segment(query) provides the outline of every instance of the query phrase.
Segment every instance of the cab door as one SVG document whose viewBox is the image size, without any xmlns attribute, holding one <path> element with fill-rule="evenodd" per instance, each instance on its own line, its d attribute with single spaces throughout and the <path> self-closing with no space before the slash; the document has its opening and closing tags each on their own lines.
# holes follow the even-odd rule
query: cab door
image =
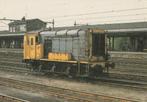
<svg viewBox="0 0 147 102">
<path fill-rule="evenodd" d="M 106 49 L 105 40 L 105 34 L 95 33 L 93 33 L 92 36 L 92 55 L 95 56 L 104 56 L 106 51 L 104 50 L 106 50 L 105 47 Z"/>
<path fill-rule="evenodd" d="M 36 59 L 36 47 L 35 40 L 35 36 L 30 36 L 29 39 L 29 45 L 30 49 L 29 47 L 29 53 L 30 59 Z"/>
<path fill-rule="evenodd" d="M 35 56 L 36 54 L 35 59 L 39 59 L 43 58 L 44 53 L 42 52 L 44 52 L 43 48 L 43 44 L 41 40 L 41 36 L 38 34 L 39 35 L 35 37 L 35 50 L 36 48 L 35 54 Z"/>
<path fill-rule="evenodd" d="M 28 34 L 25 34 L 24 37 L 24 44 L 23 42 L 24 46 L 23 45 L 24 49 L 24 53 L 23 51 L 24 55 L 24 59 L 30 59 L 29 48 L 30 50 L 29 43 L 29 38 Z"/>
</svg>

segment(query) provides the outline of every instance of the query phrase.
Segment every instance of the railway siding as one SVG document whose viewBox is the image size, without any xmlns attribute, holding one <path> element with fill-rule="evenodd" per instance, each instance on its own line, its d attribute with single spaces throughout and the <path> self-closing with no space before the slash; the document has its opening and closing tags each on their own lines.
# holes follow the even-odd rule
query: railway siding
<svg viewBox="0 0 147 102">
<path fill-rule="evenodd" d="M 28 82 L 17 80 L 5 78 L 0 77 L 0 84 L 8 87 L 12 87 L 18 89 L 24 90 L 26 91 L 41 92 L 45 93 L 47 95 L 51 95 L 62 98 L 68 100 L 72 101 L 85 102 L 139 102 L 139 101 L 131 99 L 122 98 L 113 96 L 109 96 L 100 94 L 96 94 L 84 92 L 78 91 L 67 89 L 57 87 L 42 85 L 43 84 L 39 84 Z"/>
<path fill-rule="evenodd" d="M 147 61 L 147 53 L 139 52 L 120 52 L 110 51 L 109 54 L 110 54 L 112 58 L 128 58 L 131 59 L 129 58 L 134 59 L 146 59 Z"/>
</svg>

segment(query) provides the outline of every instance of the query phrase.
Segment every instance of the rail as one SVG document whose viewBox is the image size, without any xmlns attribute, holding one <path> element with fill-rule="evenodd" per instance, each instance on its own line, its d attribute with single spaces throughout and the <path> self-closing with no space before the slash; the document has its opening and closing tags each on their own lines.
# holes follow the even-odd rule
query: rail
<svg viewBox="0 0 147 102">
<path fill-rule="evenodd" d="M 138 100 L 128 99 L 120 97 L 110 96 L 105 95 L 101 94 L 97 94 L 84 92 L 78 91 L 67 89 L 57 87 L 49 86 L 44 85 L 30 82 L 23 81 L 17 80 L 6 78 L 0 77 L 0 85 L 2 85 L 15 88 L 18 89 L 25 90 L 25 91 L 42 92 L 46 94 L 46 95 L 60 97 L 58 98 L 62 98 L 69 101 L 86 102 L 139 102 Z"/>
<path fill-rule="evenodd" d="M 29 101 L 17 98 L 11 96 L 5 95 L 0 94 L 0 101 L 3 102 L 31 102 Z"/>
</svg>

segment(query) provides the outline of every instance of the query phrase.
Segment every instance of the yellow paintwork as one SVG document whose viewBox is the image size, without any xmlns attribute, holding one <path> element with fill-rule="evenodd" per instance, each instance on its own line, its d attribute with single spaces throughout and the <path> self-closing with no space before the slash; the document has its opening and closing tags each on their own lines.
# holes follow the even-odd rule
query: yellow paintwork
<svg viewBox="0 0 147 102">
<path fill-rule="evenodd" d="M 97 33 L 105 33 L 105 30 L 101 29 L 90 29 L 90 32 Z"/>
<path fill-rule="evenodd" d="M 54 60 L 67 61 L 71 60 L 71 54 L 67 53 L 55 53 L 51 52 L 53 53 L 48 53 L 48 60 Z"/>
<path fill-rule="evenodd" d="M 24 59 L 38 59 L 43 58 L 43 51 L 44 53 L 43 48 L 43 44 L 40 43 L 39 45 L 36 41 L 36 37 L 39 35 L 35 34 L 25 34 L 24 37 Z"/>
<path fill-rule="evenodd" d="M 45 61 L 58 62 L 66 63 L 70 63 L 74 64 L 72 63 L 76 64 L 79 62 L 75 61 L 72 60 L 68 61 L 55 60 L 44 59 L 40 59 L 40 60 Z"/>
</svg>

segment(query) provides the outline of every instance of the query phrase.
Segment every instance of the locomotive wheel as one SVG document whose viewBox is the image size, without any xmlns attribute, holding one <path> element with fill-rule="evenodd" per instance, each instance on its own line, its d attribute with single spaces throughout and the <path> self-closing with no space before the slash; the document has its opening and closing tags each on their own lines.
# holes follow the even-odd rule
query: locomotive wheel
<svg viewBox="0 0 147 102">
<path fill-rule="evenodd" d="M 68 77 L 75 77 L 76 75 L 76 67 L 69 65 L 71 66 L 67 66 L 66 71 L 66 75 L 68 75 Z"/>
<path fill-rule="evenodd" d="M 26 65 L 26 69 L 27 67 L 30 71 L 31 72 L 35 71 L 34 70 L 33 65 L 31 63 L 27 63 Z"/>
<path fill-rule="evenodd" d="M 55 71 L 56 65 L 54 63 L 53 66 L 51 68 L 50 72 L 54 73 Z"/>
<path fill-rule="evenodd" d="M 76 66 L 72 66 L 70 71 L 70 75 L 73 77 L 75 77 L 77 74 L 77 67 Z"/>
<path fill-rule="evenodd" d="M 66 74 L 69 75 L 70 75 L 71 69 L 71 67 L 69 65 L 66 69 Z"/>
<path fill-rule="evenodd" d="M 42 70 L 42 65 L 39 65 L 38 67 L 38 71 L 41 72 Z"/>
<path fill-rule="evenodd" d="M 97 65 L 95 67 L 90 69 L 89 76 L 92 77 L 96 77 L 102 75 L 103 71 L 103 68 L 101 66 Z"/>
</svg>

